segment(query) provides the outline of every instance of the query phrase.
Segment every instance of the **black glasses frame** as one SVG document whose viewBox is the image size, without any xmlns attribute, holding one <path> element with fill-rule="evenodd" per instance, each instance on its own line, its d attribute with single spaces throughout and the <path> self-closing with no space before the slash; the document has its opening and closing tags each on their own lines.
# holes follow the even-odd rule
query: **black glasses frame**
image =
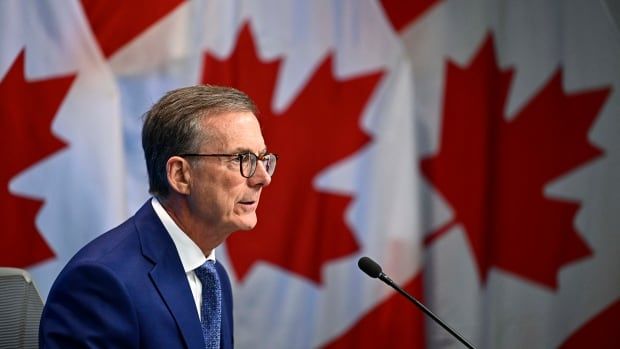
<svg viewBox="0 0 620 349">
<path fill-rule="evenodd" d="M 178 156 L 183 157 L 236 157 L 239 162 L 241 175 L 245 178 L 250 178 L 255 174 L 257 166 L 259 160 L 263 161 L 266 171 L 271 177 L 275 171 L 276 164 L 279 157 L 277 154 L 271 153 L 266 153 L 262 155 L 258 155 L 251 152 L 242 152 L 244 153 L 222 154 L 212 154 L 190 153 L 179 154 Z M 250 173 L 246 175 L 243 169 L 243 158 L 248 155 L 250 159 Z M 265 162 L 270 156 L 274 156 L 275 160 L 272 167 L 267 166 Z M 254 158 L 254 161 L 251 159 Z"/>
</svg>

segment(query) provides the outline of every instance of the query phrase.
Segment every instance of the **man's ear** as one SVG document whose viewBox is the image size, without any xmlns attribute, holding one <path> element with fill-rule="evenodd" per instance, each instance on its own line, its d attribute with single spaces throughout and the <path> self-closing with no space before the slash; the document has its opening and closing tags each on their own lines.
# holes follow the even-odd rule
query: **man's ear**
<svg viewBox="0 0 620 349">
<path fill-rule="evenodd" d="M 189 162 L 185 159 L 181 157 L 177 156 L 173 156 L 168 159 L 166 164 L 166 168 L 167 178 L 170 186 L 172 190 L 180 194 L 185 195 L 189 195 L 191 191 L 191 185 L 190 187 L 191 177 L 191 168 Z"/>
</svg>

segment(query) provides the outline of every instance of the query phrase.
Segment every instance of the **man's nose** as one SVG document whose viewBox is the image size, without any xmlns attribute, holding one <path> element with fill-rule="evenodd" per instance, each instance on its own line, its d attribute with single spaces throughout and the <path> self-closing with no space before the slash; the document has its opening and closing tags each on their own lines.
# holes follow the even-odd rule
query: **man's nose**
<svg viewBox="0 0 620 349">
<path fill-rule="evenodd" d="M 249 178 L 250 182 L 252 186 L 261 185 L 259 186 L 265 187 L 269 185 L 271 181 L 271 175 L 269 175 L 263 162 L 262 161 L 258 161 L 257 165 L 255 172 L 253 176 Z"/>
</svg>

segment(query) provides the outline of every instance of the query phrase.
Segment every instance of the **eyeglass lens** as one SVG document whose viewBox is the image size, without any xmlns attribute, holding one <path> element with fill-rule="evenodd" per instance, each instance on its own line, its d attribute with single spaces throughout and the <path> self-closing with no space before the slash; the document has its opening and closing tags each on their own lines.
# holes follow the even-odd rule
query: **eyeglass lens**
<svg viewBox="0 0 620 349">
<path fill-rule="evenodd" d="M 258 156 L 253 153 L 247 153 L 241 155 L 241 172 L 244 177 L 248 178 L 254 175 L 256 168 L 258 160 Z M 274 174 L 277 159 L 275 155 L 271 154 L 265 154 L 261 159 L 265 168 L 267 172 L 270 176 Z"/>
</svg>

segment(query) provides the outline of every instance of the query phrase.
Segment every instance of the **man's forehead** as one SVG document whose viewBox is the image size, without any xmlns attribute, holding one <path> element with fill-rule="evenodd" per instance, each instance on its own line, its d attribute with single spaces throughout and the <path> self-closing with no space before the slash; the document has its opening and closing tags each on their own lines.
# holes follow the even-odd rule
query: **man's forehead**
<svg viewBox="0 0 620 349">
<path fill-rule="evenodd" d="M 203 146 L 209 146 L 213 150 L 241 152 L 246 151 L 256 152 L 265 148 L 264 142 L 257 118 L 250 112 L 235 112 L 216 115 L 211 115 L 202 119 L 203 139 Z"/>
<path fill-rule="evenodd" d="M 207 114 L 201 118 L 201 122 L 206 128 L 223 129 L 225 130 L 237 124 L 248 123 L 254 123 L 258 124 L 258 120 L 252 112 L 248 111 L 240 111 L 236 112 L 225 112 L 214 114 Z"/>
</svg>

